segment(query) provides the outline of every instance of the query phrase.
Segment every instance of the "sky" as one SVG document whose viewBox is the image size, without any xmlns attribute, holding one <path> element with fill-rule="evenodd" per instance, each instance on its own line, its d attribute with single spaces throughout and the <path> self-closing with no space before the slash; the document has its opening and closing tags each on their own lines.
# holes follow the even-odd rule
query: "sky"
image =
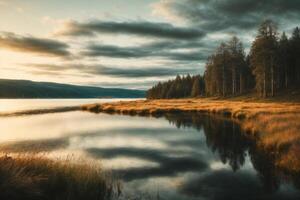
<svg viewBox="0 0 300 200">
<path fill-rule="evenodd" d="M 289 34 L 293 28 L 300 25 L 300 0 L 125 0 L 21 0 L 0 0 L 0 79 L 24 79 L 28 80 L 54 82 L 105 87 L 115 87 L 137 89 L 147 89 L 159 81 L 167 80 L 179 74 L 203 74 L 205 70 L 205 63 L 208 57 L 220 43 L 226 41 L 235 35 L 241 39 L 247 52 L 256 34 L 258 25 L 265 19 L 271 19 L 277 22 L 280 31 L 285 31 Z"/>
</svg>

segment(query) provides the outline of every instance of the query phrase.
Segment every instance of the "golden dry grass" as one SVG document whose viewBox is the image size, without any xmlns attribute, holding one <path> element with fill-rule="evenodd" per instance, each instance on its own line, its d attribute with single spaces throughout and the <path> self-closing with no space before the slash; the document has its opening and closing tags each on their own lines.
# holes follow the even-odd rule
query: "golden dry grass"
<svg viewBox="0 0 300 200">
<path fill-rule="evenodd" d="M 300 156 L 291 156 L 299 153 L 300 139 L 300 103 L 296 102 L 261 102 L 245 100 L 220 100 L 204 98 L 204 99 L 189 99 L 167 100 L 141 100 L 135 101 L 86 105 L 82 106 L 82 110 L 86 110 L 94 112 L 98 112 L 115 113 L 135 115 L 160 115 L 165 113 L 188 112 L 213 113 L 239 120 L 243 129 L 255 136 L 259 147 L 278 153 L 276 164 L 281 167 L 291 169 L 300 173 Z M 294 167 L 290 167 L 291 163 Z"/>
<path fill-rule="evenodd" d="M 115 182 L 95 164 L 89 162 L 87 163 L 76 164 L 71 160 L 52 160 L 47 158 L 30 155 L 11 156 L 3 155 L 0 158 L 0 199 L 19 200 L 49 200 L 47 199 L 65 200 L 69 199 L 76 200 L 82 200 L 86 199 L 95 200 L 100 200 L 111 199 L 119 187 L 119 185 Z"/>
</svg>

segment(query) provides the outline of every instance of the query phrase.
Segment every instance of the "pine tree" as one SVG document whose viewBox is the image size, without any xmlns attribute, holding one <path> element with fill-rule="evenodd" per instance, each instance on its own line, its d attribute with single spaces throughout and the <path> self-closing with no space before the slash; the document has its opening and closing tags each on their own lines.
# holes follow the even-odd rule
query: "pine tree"
<svg viewBox="0 0 300 200">
<path fill-rule="evenodd" d="M 244 49 L 242 44 L 239 39 L 235 36 L 229 41 L 228 45 L 229 53 L 229 63 L 231 71 L 231 77 L 232 79 L 230 83 L 231 87 L 231 91 L 232 95 L 234 95 L 238 93 L 241 94 L 244 86 L 243 82 L 245 70 L 246 65 Z"/>
<path fill-rule="evenodd" d="M 191 94 L 192 97 L 197 97 L 201 95 L 200 85 L 200 81 L 199 77 L 196 77 L 193 82 L 193 84 Z"/>
<path fill-rule="evenodd" d="M 289 88 L 289 84 L 290 80 L 289 79 L 290 73 L 289 56 L 289 41 L 285 33 L 286 32 L 283 32 L 280 39 L 279 44 L 279 65 L 280 67 L 279 72 L 279 76 L 278 78 L 280 83 L 279 86 L 281 88 Z"/>
<path fill-rule="evenodd" d="M 265 20 L 261 25 L 259 29 L 258 34 L 255 40 L 252 45 L 251 50 L 251 63 L 253 70 L 253 74 L 255 75 L 256 83 L 256 87 L 261 96 L 266 97 L 270 94 L 274 97 L 275 83 L 275 77 L 277 70 L 277 65 L 276 61 L 277 55 L 277 27 L 275 23 L 269 20 Z"/>
<path fill-rule="evenodd" d="M 291 80 L 294 87 L 300 87 L 300 55 L 300 30 L 297 26 L 293 31 L 292 35 L 290 39 L 290 53 L 291 57 L 290 62 L 291 71 L 290 76 L 291 74 Z"/>
<path fill-rule="evenodd" d="M 204 75 L 190 76 L 178 76 L 172 80 L 163 83 L 159 83 L 147 91 L 147 98 L 179 98 L 203 96 L 221 96 L 241 94 L 256 88 L 257 92 L 263 97 L 274 96 L 278 90 L 293 88 L 300 88 L 300 30 L 298 27 L 293 30 L 291 38 L 289 40 L 284 31 L 279 41 L 278 38 L 277 27 L 275 23 L 269 20 L 265 20 L 259 27 L 257 36 L 252 44 L 249 55 L 246 56 L 244 50 L 242 43 L 237 37 L 233 37 L 230 41 L 221 44 L 212 55 L 208 58 Z"/>
</svg>

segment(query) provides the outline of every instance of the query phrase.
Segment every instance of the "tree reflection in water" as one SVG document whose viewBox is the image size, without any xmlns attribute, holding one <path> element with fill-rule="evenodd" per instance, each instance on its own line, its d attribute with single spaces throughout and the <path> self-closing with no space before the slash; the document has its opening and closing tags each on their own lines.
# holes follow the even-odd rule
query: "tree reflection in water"
<svg viewBox="0 0 300 200">
<path fill-rule="evenodd" d="M 184 128 L 188 127 L 203 131 L 206 137 L 206 144 L 213 152 L 218 154 L 221 161 L 225 164 L 229 164 L 234 172 L 238 171 L 244 164 L 248 153 L 251 161 L 251 162 L 259 177 L 264 188 L 264 191 L 273 193 L 277 191 L 283 182 L 291 182 L 295 184 L 293 185 L 299 189 L 300 181 L 299 174 L 292 174 L 287 171 L 284 172 L 277 168 L 275 164 L 274 152 L 269 152 L 263 148 L 259 148 L 255 140 L 249 138 L 241 128 L 237 122 L 220 117 L 194 113 L 183 113 L 181 114 L 169 114 L 164 116 L 169 122 L 173 124 L 178 128 Z"/>
</svg>

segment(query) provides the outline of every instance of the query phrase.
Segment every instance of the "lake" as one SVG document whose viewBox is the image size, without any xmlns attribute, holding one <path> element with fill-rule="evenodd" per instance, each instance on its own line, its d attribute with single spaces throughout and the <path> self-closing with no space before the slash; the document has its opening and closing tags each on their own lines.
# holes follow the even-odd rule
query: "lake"
<svg viewBox="0 0 300 200">
<path fill-rule="evenodd" d="M 52 157 L 60 158 L 65 156 L 82 157 L 96 161 L 124 182 L 124 196 L 129 196 L 137 198 L 152 199 L 192 200 L 207 199 L 300 199 L 300 178 L 277 170 L 268 154 L 256 150 L 255 141 L 248 138 L 237 123 L 220 117 L 195 114 L 171 114 L 160 117 L 145 117 L 101 114 L 77 111 L 71 112 L 0 118 L 0 149 L 16 153 L 28 152 L 32 153 L 41 152 Z M 16 110 L 75 105 L 90 103 L 110 101 L 112 100 L 87 99 L 89 100 L 1 100 L 0 112 L 11 112 Z"/>
</svg>

